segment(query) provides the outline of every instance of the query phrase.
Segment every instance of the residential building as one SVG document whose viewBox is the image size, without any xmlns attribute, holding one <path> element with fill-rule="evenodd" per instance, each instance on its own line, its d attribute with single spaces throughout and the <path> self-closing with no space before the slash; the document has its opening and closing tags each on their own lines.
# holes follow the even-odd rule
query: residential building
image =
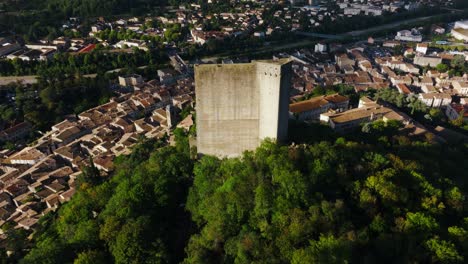
<svg viewBox="0 0 468 264">
<path fill-rule="evenodd" d="M 427 85 L 425 84 L 421 86 L 421 90 L 425 93 L 433 93 L 437 91 L 435 87 L 432 85 Z"/>
<path fill-rule="evenodd" d="M 46 157 L 46 155 L 35 148 L 28 147 L 9 158 L 11 164 L 22 164 L 33 165 L 37 163 Z"/>
<path fill-rule="evenodd" d="M 427 52 L 428 48 L 428 44 L 426 43 L 418 43 L 416 47 L 416 52 L 420 53 L 425 55 Z"/>
<path fill-rule="evenodd" d="M 124 40 L 120 41 L 117 43 L 115 45 L 116 48 L 124 49 L 125 48 L 137 48 L 141 50 L 148 51 L 148 48 L 145 41 L 133 39 L 134 40 Z"/>
<path fill-rule="evenodd" d="M 335 55 L 335 60 L 337 65 L 341 68 L 345 67 L 346 65 L 353 66 L 355 65 L 355 62 L 352 58 L 351 60 L 347 54 L 337 54 L 339 55 Z"/>
<path fill-rule="evenodd" d="M 22 138 L 26 137 L 30 132 L 32 127 L 30 123 L 26 121 L 15 125 L 2 131 L 0 131 L 0 141 L 4 142 L 9 141 L 15 141 Z"/>
<path fill-rule="evenodd" d="M 368 98 L 365 98 L 360 101 L 359 107 L 344 112 L 338 113 L 324 113 L 320 115 L 320 120 L 325 123 L 329 124 L 332 129 L 339 133 L 347 133 L 359 128 L 361 124 L 381 119 L 385 121 L 390 120 L 398 120 L 407 123 L 410 121 L 408 117 L 400 113 L 398 113 L 389 108 L 380 105 L 376 103 Z"/>
<path fill-rule="evenodd" d="M 456 21 L 454 25 L 454 28 L 468 29 L 468 20 L 464 20 L 460 21 Z"/>
<path fill-rule="evenodd" d="M 57 45 L 52 45 L 44 44 L 38 43 L 40 44 L 27 44 L 25 45 L 28 49 L 33 50 L 38 50 L 42 51 L 43 50 L 47 50 L 52 49 L 57 50 L 59 46 Z"/>
<path fill-rule="evenodd" d="M 326 44 L 322 43 L 317 43 L 315 46 L 314 50 L 316 51 L 314 52 L 325 52 L 327 51 L 327 47 Z"/>
<path fill-rule="evenodd" d="M 435 25 L 432 27 L 432 31 L 437 34 L 445 34 L 445 30 L 446 32 L 445 28 L 444 28 L 440 26 Z"/>
<path fill-rule="evenodd" d="M 430 107 L 438 108 L 443 107 L 448 105 L 452 102 L 452 98 L 449 94 L 443 93 L 421 93 L 418 95 L 418 99 L 422 101 L 425 104 Z"/>
<path fill-rule="evenodd" d="M 418 65 L 424 67 L 428 66 L 432 67 L 436 67 L 437 65 L 442 63 L 442 58 L 438 57 L 428 56 L 416 56 L 414 59 L 413 63 L 416 65 Z"/>
<path fill-rule="evenodd" d="M 393 48 L 402 44 L 398 41 L 390 40 L 386 40 L 388 41 L 384 41 L 382 45 L 384 47 Z"/>
<path fill-rule="evenodd" d="M 403 83 L 399 83 L 395 85 L 398 91 L 402 94 L 403 94 L 407 95 L 412 93 L 410 89 Z"/>
<path fill-rule="evenodd" d="M 161 83 L 166 84 L 172 83 L 175 81 L 175 77 L 180 74 L 179 73 L 172 69 L 166 68 L 168 69 L 158 69 L 157 72 L 159 79 Z"/>
<path fill-rule="evenodd" d="M 131 75 L 120 76 L 118 77 L 119 83 L 122 86 L 132 86 L 139 85 L 143 83 L 143 79 L 141 75 L 135 74 L 129 74 Z"/>
<path fill-rule="evenodd" d="M 468 29 L 459 28 L 455 28 L 451 30 L 451 35 L 455 38 L 459 40 L 468 41 Z"/>
<path fill-rule="evenodd" d="M 300 121 L 311 120 L 317 120 L 320 118 L 320 114 L 327 112 L 330 108 L 339 111 L 344 111 L 348 109 L 349 101 L 347 97 L 336 94 L 332 95 L 315 97 L 304 101 L 294 103 L 289 105 L 290 117 L 296 119 Z"/>
<path fill-rule="evenodd" d="M 458 21 L 454 24 L 454 28 L 452 29 L 451 33 L 453 37 L 459 40 L 468 41 L 468 20 L 464 20 L 462 21 Z"/>
<path fill-rule="evenodd" d="M 21 47 L 18 43 L 5 43 L 1 45 L 0 46 L 0 57 L 5 56 L 18 50 L 22 48 Z"/>
<path fill-rule="evenodd" d="M 453 81 L 452 84 L 453 87 L 456 92 L 460 95 L 468 95 L 468 81 Z"/>
<path fill-rule="evenodd" d="M 410 30 L 406 30 L 398 31 L 396 36 L 395 39 L 396 40 L 406 41 L 411 42 L 421 42 L 422 40 L 422 35 L 415 29 Z"/>
</svg>

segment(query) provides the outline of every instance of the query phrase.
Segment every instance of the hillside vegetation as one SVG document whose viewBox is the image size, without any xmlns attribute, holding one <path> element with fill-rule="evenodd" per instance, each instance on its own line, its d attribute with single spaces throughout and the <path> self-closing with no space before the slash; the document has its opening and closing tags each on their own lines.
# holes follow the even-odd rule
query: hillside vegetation
<svg viewBox="0 0 468 264">
<path fill-rule="evenodd" d="M 283 147 L 266 140 L 255 152 L 247 152 L 238 159 L 222 159 L 206 156 L 198 160 L 191 159 L 186 137 L 178 130 L 176 146 L 163 146 L 161 142 L 143 141 L 130 156 L 118 158 L 115 175 L 109 180 L 100 179 L 93 168 L 88 168 L 80 179 L 80 185 L 74 197 L 57 212 L 42 219 L 40 228 L 34 235 L 30 251 L 18 250 L 29 246 L 11 238 L 9 242 L 10 250 L 16 245 L 16 257 L 22 263 L 180 263 L 327 263 L 462 263 L 468 259 L 468 221 L 466 173 L 468 165 L 465 161 L 468 153 L 466 146 L 437 145 L 424 142 L 410 142 L 408 138 L 391 133 L 381 134 L 371 145 L 368 141 L 356 142 L 330 136 L 325 140 Z"/>
</svg>

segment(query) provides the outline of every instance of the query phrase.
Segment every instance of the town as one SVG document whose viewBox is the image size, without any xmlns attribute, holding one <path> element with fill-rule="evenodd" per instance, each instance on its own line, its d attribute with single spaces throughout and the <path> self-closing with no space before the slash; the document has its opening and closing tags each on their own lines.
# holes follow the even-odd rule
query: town
<svg viewBox="0 0 468 264">
<path fill-rule="evenodd" d="M 2 215 L 3 223 L 12 220 L 19 226 L 28 230 L 36 224 L 40 216 L 51 210 L 55 210 L 59 204 L 68 201 L 75 191 L 75 180 L 81 169 L 92 164 L 105 175 L 113 170 L 113 161 L 116 156 L 128 154 L 133 146 L 143 137 L 160 139 L 170 135 L 170 130 L 176 126 L 188 130 L 193 123 L 191 115 L 186 116 L 183 120 L 177 120 L 179 114 L 183 109 L 193 106 L 193 80 L 189 77 L 175 80 L 169 85 L 162 85 L 157 79 L 145 83 L 140 75 L 119 76 L 119 82 L 123 90 L 122 95 L 114 98 L 108 103 L 88 110 L 75 117 L 69 118 L 53 126 L 51 130 L 41 137 L 31 146 L 27 147 L 3 160 L 2 173 L 3 198 Z M 9 130 L 17 137 L 26 130 L 14 128 Z M 168 78 L 164 74 L 161 79 Z"/>
<path fill-rule="evenodd" d="M 292 2 L 292 6 L 280 8 L 276 5 L 252 3 L 239 4 L 234 11 L 207 15 L 203 6 L 196 4 L 181 5 L 163 16 L 122 18 L 111 20 L 101 17 L 95 20 L 88 31 L 83 29 L 79 17 L 72 17 L 62 25 L 63 35 L 55 36 L 32 43 L 13 37 L 0 38 L 0 56 L 3 63 L 52 63 L 60 53 L 75 56 L 101 51 L 112 54 L 130 54 L 160 49 L 167 53 L 169 62 L 150 76 L 120 69 L 105 69 L 119 76 L 109 83 L 113 95 L 109 101 L 65 118 L 34 138 L 29 136 L 36 131 L 34 125 L 26 119 L 1 126 L 0 140 L 5 148 L 1 150 L 0 201 L 0 226 L 8 223 L 31 232 L 36 228 L 40 218 L 70 200 L 76 190 L 76 182 L 84 167 L 96 167 L 103 178 L 113 174 L 115 157 L 130 154 L 134 146 L 144 139 L 158 139 L 170 145 L 175 145 L 174 130 L 182 130 L 194 137 L 196 118 L 194 66 L 217 63 L 224 65 L 250 62 L 258 56 L 217 55 L 205 58 L 196 55 L 206 49 L 214 52 L 222 41 L 235 42 L 240 35 L 258 41 L 257 45 L 267 47 L 286 34 L 301 36 L 314 33 L 312 44 L 299 48 L 287 48 L 283 51 L 268 50 L 262 57 L 273 61 L 286 60 L 291 62 L 292 75 L 288 101 L 290 121 L 325 126 L 338 134 L 350 134 L 356 131 L 365 132 L 367 124 L 380 120 L 385 122 L 396 120 L 407 135 L 441 143 L 468 141 L 468 19 L 399 28 L 385 35 L 373 36 L 370 32 L 350 40 L 320 30 L 327 23 L 355 17 L 382 17 L 403 12 L 416 11 L 423 7 L 442 6 L 450 9 L 452 1 L 420 1 L 416 2 L 392 1 L 388 4 L 381 1 L 368 1 L 364 4 L 345 0 L 329 6 L 327 1 Z M 38 81 L 35 75 L 27 80 L 20 75 L 4 78 L 26 86 Z M 9 103 L 14 104 L 16 94 L 6 93 Z M 96 78 L 89 73 L 82 78 Z"/>
<path fill-rule="evenodd" d="M 10 60 L 18 59 L 24 61 L 44 61 L 52 59 L 57 52 L 67 52 L 71 54 L 79 54 L 88 53 L 97 48 L 107 50 L 111 52 L 132 52 L 132 48 L 146 51 L 156 47 L 160 44 L 193 53 L 193 48 L 189 44 L 200 45 L 207 44 L 208 48 L 216 45 L 215 42 L 231 39 L 235 42 L 239 42 L 239 36 L 256 39 L 259 43 L 264 39 L 277 40 L 288 34 L 306 34 L 312 30 L 324 33 L 328 24 L 341 23 L 345 26 L 347 19 L 365 16 L 371 19 L 377 17 L 386 17 L 394 14 L 414 12 L 424 8 L 429 9 L 440 8 L 441 5 L 450 8 L 453 3 L 449 1 L 421 1 L 417 2 L 391 1 L 387 4 L 381 1 L 368 1 L 364 4 L 360 2 L 344 0 L 333 4 L 323 1 L 310 0 L 310 2 L 292 1 L 292 6 L 282 8 L 275 4 L 239 4 L 233 12 L 210 13 L 203 7 L 197 4 L 188 4 L 179 6 L 160 16 L 139 18 L 140 17 L 123 18 L 112 21 L 100 17 L 88 28 L 83 28 L 79 17 L 71 17 L 63 23 L 61 30 L 63 35 L 53 38 L 57 33 L 31 43 L 26 43 L 21 39 L 7 37 L 0 39 L 0 57 L 4 57 Z M 462 27 L 449 30 L 456 39 L 467 41 L 468 33 Z M 409 32 L 402 32 L 401 40 L 421 40 L 419 36 L 415 38 Z M 347 29 L 337 27 L 334 31 Z"/>
</svg>

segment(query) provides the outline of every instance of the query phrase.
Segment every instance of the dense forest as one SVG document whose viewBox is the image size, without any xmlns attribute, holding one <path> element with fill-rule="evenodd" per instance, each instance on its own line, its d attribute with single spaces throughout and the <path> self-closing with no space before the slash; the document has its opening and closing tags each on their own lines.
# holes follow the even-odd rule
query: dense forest
<svg viewBox="0 0 468 264">
<path fill-rule="evenodd" d="M 292 143 L 288 146 L 281 146 L 267 140 L 254 152 L 246 152 L 241 158 L 223 159 L 207 156 L 197 159 L 191 156 L 187 137 L 183 131 L 176 130 L 176 146 L 170 146 L 150 140 L 140 143 L 129 156 L 118 157 L 115 174 L 109 179 L 100 178 L 94 169 L 88 167 L 79 179 L 79 188 L 72 200 L 63 206 L 58 211 L 43 218 L 37 231 L 28 243 L 18 230 L 5 230 L 11 234 L 6 247 L 16 253 L 9 258 L 25 263 L 307 263 L 460 263 L 468 260 L 468 210 L 466 200 L 467 188 L 466 173 L 468 165 L 465 161 L 468 154 L 467 145 L 444 145 L 411 139 L 397 131 L 398 124 L 387 125 L 377 122 L 360 138 L 351 139 L 336 136 L 325 127 L 294 124 L 290 131 Z"/>
</svg>

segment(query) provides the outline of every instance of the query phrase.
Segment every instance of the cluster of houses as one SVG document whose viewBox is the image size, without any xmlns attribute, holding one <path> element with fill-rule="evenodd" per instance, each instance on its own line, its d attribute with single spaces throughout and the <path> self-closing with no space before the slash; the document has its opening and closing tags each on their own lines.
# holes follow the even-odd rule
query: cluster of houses
<svg viewBox="0 0 468 264">
<path fill-rule="evenodd" d="M 456 21 L 450 31 L 447 31 L 445 28 L 436 25 L 432 27 L 433 33 L 438 34 L 443 34 L 447 32 L 450 32 L 450 34 L 454 39 L 456 41 L 461 41 L 465 43 L 468 42 L 468 20 L 462 20 L 460 21 Z M 423 37 L 419 29 L 415 28 L 409 30 L 404 30 L 398 31 L 394 39 L 398 41 L 417 42 L 423 42 Z M 443 40 L 435 42 L 438 44 L 448 44 L 449 42 Z"/>
<path fill-rule="evenodd" d="M 401 122 L 404 126 L 405 131 L 410 135 L 422 135 L 429 132 L 421 125 L 407 115 L 395 109 L 381 105 L 367 97 L 362 97 L 359 101 L 358 107 L 349 109 L 349 98 L 338 94 L 329 95 L 314 97 L 310 99 L 290 104 L 289 108 L 290 118 L 301 121 L 319 121 L 328 124 L 332 129 L 338 133 L 349 133 L 354 131 L 364 123 L 380 120 L 386 121 L 391 120 L 396 120 Z"/>
<path fill-rule="evenodd" d="M 142 138 L 157 138 L 172 141 L 171 130 L 176 125 L 188 130 L 193 123 L 190 115 L 180 122 L 178 113 L 183 109 L 192 105 L 194 95 L 193 78 L 187 77 L 175 78 L 171 83 L 162 83 L 158 80 L 153 80 L 146 82 L 138 75 L 119 76 L 119 82 L 124 92 L 113 98 L 107 103 L 85 111 L 76 116 L 69 117 L 54 126 L 40 138 L 31 145 L 17 152 L 8 153 L 1 159 L 0 170 L 0 226 L 8 222 L 14 224 L 15 228 L 34 229 L 40 217 L 70 199 L 76 188 L 76 180 L 84 166 L 93 165 L 100 170 L 102 176 L 109 174 L 114 168 L 113 160 L 116 156 L 130 153 L 134 145 Z"/>
<path fill-rule="evenodd" d="M 342 112 L 332 111 L 320 114 L 320 121 L 329 124 L 333 130 L 339 133 L 348 133 L 353 131 L 360 127 L 362 124 L 378 120 L 382 120 L 386 122 L 390 120 L 395 120 L 399 121 L 404 125 L 404 129 L 409 135 L 416 136 L 424 135 L 424 134 L 429 133 L 426 128 L 404 113 L 395 109 L 381 105 L 367 97 L 361 97 L 358 107 Z"/>
<path fill-rule="evenodd" d="M 344 85 L 354 88 L 355 92 L 366 91 L 370 89 L 377 90 L 390 87 L 405 95 L 417 98 L 429 107 L 441 108 L 451 120 L 460 118 L 461 114 L 466 120 L 468 105 L 468 73 L 461 76 L 452 76 L 445 72 L 436 71 L 435 67 L 442 63 L 449 65 L 456 55 L 468 60 L 468 52 L 442 52 L 432 50 L 428 43 L 418 43 L 412 48 L 407 48 L 405 54 L 409 53 L 414 56 L 400 56 L 392 55 L 393 51 L 387 47 L 388 41 L 378 44 L 369 41 L 369 43 L 361 43 L 344 46 L 336 44 L 330 44 L 318 43 L 313 50 L 304 49 L 290 54 L 284 53 L 275 57 L 288 57 L 293 60 L 294 75 L 291 94 L 290 117 L 302 121 L 321 121 L 329 124 L 334 129 L 340 132 L 347 132 L 365 122 L 379 118 L 403 120 L 406 125 L 415 126 L 415 122 L 405 115 L 387 106 L 379 105 L 375 102 L 361 102 L 359 108 L 349 109 L 349 100 L 345 97 L 336 94 L 316 97 L 303 101 L 304 96 L 314 90 L 317 86 L 328 87 L 336 85 Z M 424 131 L 421 125 L 416 125 L 418 133 Z M 398 42 L 398 45 L 405 45 L 405 42 Z"/>
<path fill-rule="evenodd" d="M 58 48 L 58 46 L 54 44 L 50 45 L 46 43 L 30 44 L 22 45 L 19 41 L 14 38 L 4 37 L 6 38 L 0 38 L 0 58 L 3 57 L 9 59 L 14 59 L 16 58 L 24 61 L 41 60 L 46 60 L 50 58 L 54 55 Z"/>
<path fill-rule="evenodd" d="M 122 31 L 127 31 L 134 32 L 140 39 L 131 39 L 121 40 L 116 43 L 108 43 L 104 40 L 96 39 L 105 46 L 110 46 L 121 49 L 127 47 L 131 48 L 135 47 L 144 50 L 148 50 L 148 40 L 142 40 L 145 36 L 154 37 L 165 39 L 165 32 L 174 25 L 178 24 L 182 27 L 188 27 L 193 28 L 187 36 L 189 42 L 204 44 L 209 38 L 222 39 L 228 36 L 237 36 L 241 34 L 254 34 L 253 32 L 256 27 L 263 24 L 261 17 L 264 8 L 249 8 L 249 5 L 236 8 L 236 12 L 215 14 L 206 14 L 201 11 L 200 5 L 192 4 L 189 6 L 181 6 L 173 12 L 170 12 L 163 16 L 151 17 L 147 17 L 143 19 L 134 18 L 126 19 L 121 19 L 111 22 L 107 22 L 102 19 L 98 20 L 91 28 L 88 36 L 95 37 L 103 30 Z M 215 30 L 205 30 L 205 24 L 208 24 L 215 20 L 220 21 L 221 27 Z"/>
<path fill-rule="evenodd" d="M 91 26 L 91 30 L 88 34 L 91 38 L 95 39 L 102 45 L 106 47 L 110 47 L 115 49 L 119 49 L 136 48 L 145 51 L 149 51 L 148 42 L 142 39 L 133 38 L 127 39 L 122 39 L 115 43 L 110 43 L 106 40 L 101 39 L 98 37 L 98 33 L 104 30 L 107 30 L 119 32 L 124 32 L 129 31 L 135 33 L 135 36 L 140 36 L 140 38 L 147 36 L 151 37 L 156 36 L 163 37 L 164 30 L 155 28 L 149 26 L 154 19 L 149 17 L 142 20 L 136 17 L 134 17 L 127 19 L 119 19 L 115 21 L 109 22 L 102 17 L 97 20 L 95 24 Z"/>
<path fill-rule="evenodd" d="M 24 61 L 45 61 L 53 58 L 54 54 L 58 52 L 84 53 L 91 52 L 96 46 L 90 39 L 80 38 L 68 38 L 61 36 L 52 41 L 42 40 L 37 43 L 21 44 L 21 41 L 11 37 L 0 38 L 0 58 L 10 59 L 11 60 L 18 59 Z"/>
<path fill-rule="evenodd" d="M 321 0 L 320 1 L 314 0 L 302 1 L 304 0 L 291 0 L 291 4 L 307 4 L 300 8 L 309 19 L 311 26 L 316 27 L 320 26 L 325 17 L 329 17 L 330 20 L 333 21 L 341 17 L 350 17 L 363 15 L 370 16 L 378 16 L 405 11 L 413 11 L 423 6 L 429 6 L 437 4 L 433 1 L 383 1 L 377 0 L 361 1 L 343 0 L 337 1 L 331 6 L 329 1 Z M 446 2 L 444 3 L 436 3 L 439 4 L 449 5 L 452 3 Z"/>
<path fill-rule="evenodd" d="M 323 0 L 314 0 L 304 1 L 290 0 L 292 6 L 284 6 L 278 9 L 276 3 L 239 3 L 229 12 L 208 14 L 197 4 L 187 4 L 172 10 L 160 16 L 140 18 L 134 17 L 109 21 L 101 17 L 92 25 L 88 34 L 89 38 L 68 38 L 63 36 L 51 41 L 45 40 L 27 45 L 23 45 L 14 40 L 0 39 L 0 57 L 11 59 L 17 58 L 25 61 L 38 60 L 46 60 L 52 57 L 55 52 L 59 51 L 83 53 L 92 51 L 98 42 L 103 46 L 118 49 L 138 48 L 145 51 L 149 49 L 152 37 L 157 37 L 162 40 L 166 39 L 164 34 L 175 24 L 191 29 L 187 36 L 181 36 L 191 43 L 204 44 L 210 39 L 220 39 L 245 35 L 261 38 L 268 36 L 276 32 L 288 32 L 296 30 L 305 30 L 322 26 L 324 21 L 334 21 L 339 18 L 359 15 L 380 16 L 385 14 L 417 9 L 422 6 L 434 5 L 436 1 L 392 1 L 388 2 L 379 0 L 359 1 L 342 0 L 330 5 L 329 1 Z M 119 39 L 111 43 L 107 40 L 99 38 L 99 33 L 105 30 L 119 32 L 133 32 L 128 39 Z M 72 17 L 62 25 L 63 30 L 83 31 L 79 18 Z M 408 41 L 416 41 L 422 36 L 412 31 L 402 31 L 397 34 L 397 39 Z M 459 23 L 452 33 L 457 36 L 461 36 L 466 33 L 466 24 Z M 301 4 L 300 8 L 294 8 L 295 4 Z M 452 2 L 448 1 L 439 4 L 448 4 Z M 215 1 L 208 1 L 209 5 Z"/>
<path fill-rule="evenodd" d="M 432 4 L 423 1 L 417 2 L 393 1 L 387 4 L 382 1 L 352 1 L 346 0 L 338 1 L 331 6 L 329 1 L 323 0 L 318 1 L 314 0 L 305 1 L 297 0 L 291 0 L 291 5 L 300 5 L 299 9 L 295 8 L 285 7 L 276 10 L 273 14 L 273 19 L 267 19 L 264 15 L 272 7 L 268 5 L 262 5 L 258 7 L 251 7 L 248 5 L 237 8 L 237 12 L 208 15 L 203 15 L 202 13 L 192 14 L 188 16 L 184 14 L 178 17 L 178 21 L 184 21 L 188 17 L 193 19 L 188 21 L 195 28 L 191 32 L 192 39 L 197 43 L 203 44 L 210 38 L 220 39 L 226 36 L 236 36 L 242 34 L 251 34 L 255 37 L 264 37 L 270 35 L 276 31 L 284 31 L 305 30 L 306 28 L 314 28 L 322 26 L 323 22 L 327 20 L 334 21 L 342 17 L 350 17 L 358 15 L 380 16 L 386 13 L 394 13 L 402 11 L 412 11 L 424 5 Z M 222 23 L 221 29 L 217 31 L 209 30 L 204 30 L 202 25 L 209 22 L 213 19 Z M 305 19 L 306 23 L 300 21 Z"/>
<path fill-rule="evenodd" d="M 376 89 L 384 88 L 390 86 L 390 81 L 382 70 L 376 67 L 375 63 L 364 52 L 364 47 L 354 47 L 346 48 L 340 45 L 330 45 L 330 52 L 315 52 L 305 49 L 296 52 L 292 54 L 281 54 L 276 57 L 290 57 L 294 62 L 293 68 L 295 73 L 293 80 L 293 93 L 300 95 L 303 93 L 311 92 L 316 86 L 330 86 L 344 84 L 352 86 L 357 92 L 367 90 L 371 88 Z M 320 50 L 319 46 L 324 44 L 317 44 L 315 50 Z"/>
<path fill-rule="evenodd" d="M 349 98 L 338 94 L 331 94 L 333 95 L 320 96 L 311 98 L 311 99 L 293 103 L 289 107 L 289 111 L 292 118 L 300 121 L 313 120 L 318 120 L 321 114 L 327 112 L 331 109 L 338 112 L 342 112 L 348 110 L 349 104 Z"/>
<path fill-rule="evenodd" d="M 342 2 L 338 3 L 339 7 L 343 10 L 343 14 L 347 16 L 363 15 L 379 16 L 386 12 L 395 13 L 403 10 L 412 11 L 420 7 L 424 3 L 420 2 L 416 2 L 394 1 L 386 2 L 377 0 L 364 2 L 365 1 L 353 1 L 343 0 Z"/>
</svg>

